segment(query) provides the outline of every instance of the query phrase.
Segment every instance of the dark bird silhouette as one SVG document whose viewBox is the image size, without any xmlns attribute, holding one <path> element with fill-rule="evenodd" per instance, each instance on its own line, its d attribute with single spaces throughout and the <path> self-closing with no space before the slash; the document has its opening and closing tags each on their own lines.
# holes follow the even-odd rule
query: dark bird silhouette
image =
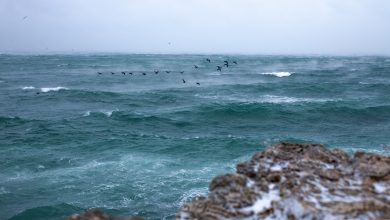
<svg viewBox="0 0 390 220">
<path fill-rule="evenodd" d="M 200 83 L 198 82 L 195 83 L 198 85 L 200 85 Z"/>
<path fill-rule="evenodd" d="M 195 69 L 200 68 L 196 65 L 194 65 L 194 67 Z"/>
<path fill-rule="evenodd" d="M 129 75 L 133 75 L 133 73 L 131 72 L 129 72 Z"/>
<path fill-rule="evenodd" d="M 144 73 L 143 71 L 142 75 L 146 75 L 145 71 Z"/>
<path fill-rule="evenodd" d="M 170 71 L 165 71 L 166 73 L 170 73 Z"/>
<path fill-rule="evenodd" d="M 185 71 L 180 71 L 181 74 L 185 73 L 183 72 Z"/>
<path fill-rule="evenodd" d="M 186 82 L 183 78 L 182 81 L 183 83 L 187 83 Z"/>
<path fill-rule="evenodd" d="M 222 62 L 227 63 L 229 62 L 226 60 Z"/>
<path fill-rule="evenodd" d="M 154 73 L 157 74 L 160 72 L 156 70 L 155 69 Z"/>
<path fill-rule="evenodd" d="M 237 61 L 233 61 L 234 64 L 237 64 Z"/>
<path fill-rule="evenodd" d="M 100 75 L 103 73 L 99 72 L 97 73 Z"/>
<path fill-rule="evenodd" d="M 41 92 L 36 92 L 37 95 L 41 94 L 39 93 Z"/>
<path fill-rule="evenodd" d="M 112 72 L 110 73 L 113 75 L 116 73 Z"/>
<path fill-rule="evenodd" d="M 212 61 L 208 58 L 205 60 L 210 63 Z"/>
<path fill-rule="evenodd" d="M 123 72 L 121 73 L 124 75 L 127 73 Z"/>
<path fill-rule="evenodd" d="M 225 63 L 224 66 L 229 67 L 229 64 L 227 63 Z"/>
<path fill-rule="evenodd" d="M 29 17 L 27 16 L 25 16 L 21 19 L 24 20 Z"/>
<path fill-rule="evenodd" d="M 222 67 L 221 66 L 217 66 L 217 71 L 221 71 L 222 69 Z"/>
</svg>

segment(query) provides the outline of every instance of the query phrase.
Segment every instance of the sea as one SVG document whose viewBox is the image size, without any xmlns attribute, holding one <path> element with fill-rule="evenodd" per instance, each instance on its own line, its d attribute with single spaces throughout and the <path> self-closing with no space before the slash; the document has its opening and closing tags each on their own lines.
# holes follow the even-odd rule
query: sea
<svg viewBox="0 0 390 220">
<path fill-rule="evenodd" d="M 90 208 L 99 208 L 114 216 L 142 216 L 148 219 L 173 219 L 181 206 L 196 197 L 207 195 L 209 182 L 216 176 L 235 172 L 236 164 L 248 160 L 254 153 L 264 150 L 267 146 L 284 141 L 299 143 L 312 142 L 323 144 L 330 149 L 339 147 L 350 154 L 359 151 L 390 155 L 390 57 L 376 56 L 303 56 L 229 55 L 154 55 L 132 54 L 82 54 L 20 55 L 0 54 L 0 219 L 20 220 L 25 219 L 61 219 Z"/>
</svg>

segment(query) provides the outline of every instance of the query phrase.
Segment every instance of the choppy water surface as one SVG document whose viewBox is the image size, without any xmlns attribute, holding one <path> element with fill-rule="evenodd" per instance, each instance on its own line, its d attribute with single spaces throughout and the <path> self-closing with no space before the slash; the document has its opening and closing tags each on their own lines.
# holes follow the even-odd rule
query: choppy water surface
<svg viewBox="0 0 390 220">
<path fill-rule="evenodd" d="M 169 55 L 60 55 L 40 56 L 0 55 L 0 218 L 11 219 L 58 219 L 87 208 L 100 207 L 115 215 L 140 215 L 152 219 L 172 219 L 181 204 L 198 195 L 206 195 L 209 181 L 216 175 L 234 171 L 236 163 L 247 159 L 255 152 L 272 143 L 288 140 L 299 142 L 319 142 L 331 147 L 339 147 L 351 153 L 360 150 L 389 154 L 390 137 L 390 57 L 233 56 Z M 216 65 L 223 65 L 224 60 L 230 61 L 229 68 L 224 67 L 221 72 L 217 71 Z M 153 70 L 160 70 L 157 75 Z"/>
</svg>

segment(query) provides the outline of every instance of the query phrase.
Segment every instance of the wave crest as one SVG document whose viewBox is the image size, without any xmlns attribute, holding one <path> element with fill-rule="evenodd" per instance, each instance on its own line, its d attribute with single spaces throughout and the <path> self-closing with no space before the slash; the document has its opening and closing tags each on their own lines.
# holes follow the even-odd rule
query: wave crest
<svg viewBox="0 0 390 220">
<path fill-rule="evenodd" d="M 26 90 L 31 90 L 36 88 L 33 86 L 26 86 L 21 89 Z"/>
<path fill-rule="evenodd" d="M 264 73 L 259 73 L 262 75 L 272 75 L 278 77 L 287 77 L 292 75 L 294 73 L 292 72 L 266 72 Z"/>
<path fill-rule="evenodd" d="M 57 91 L 62 90 L 68 90 L 68 88 L 64 87 L 47 87 L 45 88 L 44 88 L 39 89 L 43 92 Z"/>
</svg>

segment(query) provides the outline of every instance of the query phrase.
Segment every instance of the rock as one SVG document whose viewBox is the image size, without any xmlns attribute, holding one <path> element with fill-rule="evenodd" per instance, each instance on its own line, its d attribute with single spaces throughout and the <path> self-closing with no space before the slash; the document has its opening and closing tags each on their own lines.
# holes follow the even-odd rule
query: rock
<svg viewBox="0 0 390 220">
<path fill-rule="evenodd" d="M 216 177 L 210 184 L 208 197 L 195 200 L 183 206 L 177 214 L 176 219 L 261 219 L 390 219 L 390 158 L 369 153 L 358 152 L 351 157 L 341 150 L 327 150 L 324 146 L 317 144 L 298 144 L 282 143 L 270 147 L 264 151 L 254 155 L 251 160 L 237 165 L 237 173 Z"/>
</svg>

